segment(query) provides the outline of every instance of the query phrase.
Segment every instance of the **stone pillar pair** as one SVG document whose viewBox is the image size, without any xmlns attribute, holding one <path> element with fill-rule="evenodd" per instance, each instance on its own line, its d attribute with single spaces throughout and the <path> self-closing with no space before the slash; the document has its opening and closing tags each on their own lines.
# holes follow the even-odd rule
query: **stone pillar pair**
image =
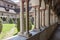
<svg viewBox="0 0 60 40">
<path fill-rule="evenodd" d="M 36 28 L 39 29 L 42 27 L 43 29 L 45 26 L 45 10 L 38 9 L 40 8 L 38 6 L 36 11 L 36 7 L 35 9 L 34 18 L 34 22 L 35 30 Z M 39 12 L 39 10 L 40 10 L 40 11 Z"/>
<path fill-rule="evenodd" d="M 40 32 L 40 6 L 38 6 L 36 7 L 35 5 L 34 10 L 34 29 L 38 29 L 36 30 Z"/>
<path fill-rule="evenodd" d="M 45 1 L 43 0 L 41 0 L 41 4 L 40 11 L 40 23 L 42 28 L 45 28 L 45 7 L 46 9 Z"/>
<path fill-rule="evenodd" d="M 32 2 L 32 7 L 33 5 L 35 10 L 34 11 L 34 29 L 32 30 L 37 29 L 37 32 L 40 32 L 40 0 L 30 0 L 34 2 Z"/>
<path fill-rule="evenodd" d="M 26 33 L 24 35 L 24 1 L 22 0 L 20 0 L 20 31 L 19 35 L 21 35 L 26 37 L 30 37 L 31 35 L 29 31 L 29 0 L 25 0 L 26 4 Z"/>
<path fill-rule="evenodd" d="M 37 6 L 37 10 L 36 19 L 36 28 L 39 29 L 40 29 L 40 8 L 41 7 Z"/>
<path fill-rule="evenodd" d="M 40 9 L 40 25 L 43 29 L 45 26 L 45 9 Z"/>
</svg>

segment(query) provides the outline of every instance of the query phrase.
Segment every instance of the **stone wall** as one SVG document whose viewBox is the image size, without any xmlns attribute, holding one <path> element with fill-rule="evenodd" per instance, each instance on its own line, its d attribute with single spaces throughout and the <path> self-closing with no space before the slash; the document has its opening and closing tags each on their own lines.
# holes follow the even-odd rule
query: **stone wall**
<svg viewBox="0 0 60 40">
<path fill-rule="evenodd" d="M 49 39 L 56 28 L 57 27 L 57 23 L 52 25 L 48 28 L 47 28 L 41 32 L 40 32 L 37 34 L 27 39 L 28 40 L 48 40 Z"/>
</svg>

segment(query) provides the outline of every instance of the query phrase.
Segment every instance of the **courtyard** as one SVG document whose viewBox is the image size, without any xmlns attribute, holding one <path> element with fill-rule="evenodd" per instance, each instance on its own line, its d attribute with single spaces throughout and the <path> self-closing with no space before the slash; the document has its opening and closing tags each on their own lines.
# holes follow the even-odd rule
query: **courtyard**
<svg viewBox="0 0 60 40">
<path fill-rule="evenodd" d="M 17 32 L 16 24 L 3 24 L 2 31 L 0 35 L 0 40 L 4 39 L 8 37 L 10 37 L 16 34 Z"/>
</svg>

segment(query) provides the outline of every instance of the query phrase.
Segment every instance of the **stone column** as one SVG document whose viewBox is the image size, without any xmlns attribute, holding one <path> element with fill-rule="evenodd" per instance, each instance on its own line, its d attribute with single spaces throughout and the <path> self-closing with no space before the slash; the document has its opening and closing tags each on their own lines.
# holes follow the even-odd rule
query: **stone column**
<svg viewBox="0 0 60 40">
<path fill-rule="evenodd" d="M 56 23 L 57 21 L 57 16 L 55 17 L 56 19 Z"/>
<path fill-rule="evenodd" d="M 55 23 L 55 15 L 53 11 L 53 23 Z"/>
<path fill-rule="evenodd" d="M 49 5 L 46 5 L 45 16 L 45 23 L 46 27 L 49 27 Z"/>
<path fill-rule="evenodd" d="M 36 23 L 37 29 L 40 29 L 40 7 L 38 5 L 37 10 L 37 17 L 36 15 L 37 20 Z"/>
<path fill-rule="evenodd" d="M 42 10 L 42 25 L 44 28 L 45 24 L 45 12 L 46 11 Z"/>
<path fill-rule="evenodd" d="M 34 12 L 34 29 L 36 29 L 36 7 L 33 9 L 35 9 Z"/>
<path fill-rule="evenodd" d="M 55 23 L 57 23 L 57 15 L 55 15 Z"/>
<path fill-rule="evenodd" d="M 56 14 L 56 22 L 58 22 L 58 18 Z"/>
<path fill-rule="evenodd" d="M 44 27 L 45 25 L 45 8 L 44 10 Z"/>
<path fill-rule="evenodd" d="M 53 26 L 53 13 L 51 17 L 52 21 L 51 20 L 52 24 Z"/>
<path fill-rule="evenodd" d="M 42 27 L 42 10 L 40 8 L 40 27 Z"/>
<path fill-rule="evenodd" d="M 56 13 L 55 15 L 55 24 L 56 22 Z"/>
<path fill-rule="evenodd" d="M 24 5 L 23 0 L 20 0 L 20 5 L 21 3 L 20 8 L 20 34 L 18 35 L 23 35 L 24 33 Z"/>
<path fill-rule="evenodd" d="M 50 14 L 50 25 L 52 25 L 52 14 Z"/>
<path fill-rule="evenodd" d="M 50 13 L 51 11 L 50 16 L 50 25 L 53 25 L 53 12 L 51 8 Z"/>
<path fill-rule="evenodd" d="M 26 37 L 30 37 L 31 35 L 29 32 L 29 0 L 25 0 L 26 4 L 26 35 L 25 33 Z"/>
<path fill-rule="evenodd" d="M 45 1 L 43 0 L 41 0 L 41 5 L 40 9 L 42 10 L 42 25 L 44 28 L 45 24 Z"/>
</svg>

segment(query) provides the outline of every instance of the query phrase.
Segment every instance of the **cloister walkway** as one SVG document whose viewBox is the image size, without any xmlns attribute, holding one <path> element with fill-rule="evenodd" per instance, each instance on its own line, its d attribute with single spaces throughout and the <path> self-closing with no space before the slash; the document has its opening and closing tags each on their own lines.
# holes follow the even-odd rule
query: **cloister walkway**
<svg viewBox="0 0 60 40">
<path fill-rule="evenodd" d="M 26 0 L 24 1 L 24 0 L 20 0 L 20 3 L 21 5 L 20 5 L 20 32 L 16 35 L 14 36 L 9 38 L 7 38 L 7 40 L 48 40 L 50 38 L 51 35 L 54 31 L 57 28 L 56 32 L 54 33 L 53 37 L 51 38 L 51 40 L 55 39 L 54 40 L 59 40 L 59 38 L 60 36 L 59 35 L 60 35 L 59 33 L 60 33 L 59 29 L 60 29 L 60 27 L 57 26 L 58 21 L 60 23 L 59 21 L 60 21 L 60 18 L 57 17 L 59 16 L 60 12 L 59 8 L 60 8 L 60 2 L 59 3 L 58 2 L 56 2 L 57 0 L 31 0 L 31 3 L 32 5 L 31 5 L 34 10 L 33 12 L 33 15 L 32 15 L 34 17 L 34 29 L 30 31 L 30 29 L 29 29 L 30 27 L 29 27 L 29 18 L 30 16 L 29 15 L 30 14 L 29 7 L 30 6 L 29 3 L 30 3 L 30 0 Z M 24 24 L 24 16 L 26 15 L 25 19 L 26 18 L 26 22 L 25 22 L 26 24 Z M 26 10 L 25 10 L 25 13 L 24 13 L 24 7 L 25 7 Z M 25 25 L 26 25 L 26 30 L 24 30 Z M 24 4 L 27 4 L 24 6 Z M 24 14 L 26 14 L 24 15 Z M 58 4 L 58 5 L 57 5 Z M 57 6 L 56 5 L 57 5 Z M 58 28 L 57 27 L 58 27 Z M 58 31 L 59 31 L 59 32 Z"/>
<path fill-rule="evenodd" d="M 51 38 L 49 39 L 52 40 L 60 40 L 60 26 L 59 24 L 56 30 L 55 30 Z"/>
</svg>

